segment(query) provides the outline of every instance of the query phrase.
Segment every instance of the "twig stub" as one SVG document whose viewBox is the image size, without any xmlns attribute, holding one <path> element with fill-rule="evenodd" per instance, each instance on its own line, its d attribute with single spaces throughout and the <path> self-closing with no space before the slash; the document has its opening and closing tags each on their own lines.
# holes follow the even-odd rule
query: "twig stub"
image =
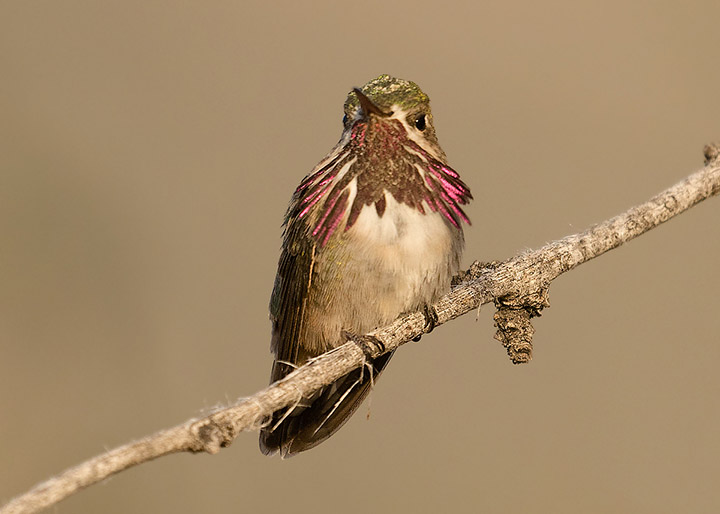
<svg viewBox="0 0 720 514">
<path fill-rule="evenodd" d="M 720 142 L 715 142 L 705 145 L 704 150 L 705 164 L 707 165 L 716 160 L 720 159 Z"/>
</svg>

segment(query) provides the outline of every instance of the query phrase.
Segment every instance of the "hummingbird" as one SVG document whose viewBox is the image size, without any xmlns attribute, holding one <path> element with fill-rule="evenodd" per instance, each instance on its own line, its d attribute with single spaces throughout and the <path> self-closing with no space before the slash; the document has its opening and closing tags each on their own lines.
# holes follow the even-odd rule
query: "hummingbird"
<svg viewBox="0 0 720 514">
<path fill-rule="evenodd" d="M 301 182 L 294 193 L 285 217 L 282 249 L 270 304 L 270 317 L 272 325 L 271 350 L 275 357 L 271 374 L 271 383 L 281 379 L 310 359 L 343 344 L 353 336 L 359 336 L 391 322 L 401 314 L 423 310 L 431 330 L 437 314 L 428 307 L 449 290 L 452 277 L 457 273 L 464 244 L 463 223 L 471 223 L 461 207 L 473 199 L 468 187 L 450 166 L 437 140 L 428 97 L 415 83 L 383 74 L 349 93 L 344 105 L 343 134 L 334 148 Z M 268 456 L 279 452 L 283 459 L 314 447 L 335 433 L 354 413 L 392 357 L 392 351 L 373 359 L 368 369 L 361 367 L 311 396 L 265 420 L 260 436 L 260 450 Z"/>
</svg>

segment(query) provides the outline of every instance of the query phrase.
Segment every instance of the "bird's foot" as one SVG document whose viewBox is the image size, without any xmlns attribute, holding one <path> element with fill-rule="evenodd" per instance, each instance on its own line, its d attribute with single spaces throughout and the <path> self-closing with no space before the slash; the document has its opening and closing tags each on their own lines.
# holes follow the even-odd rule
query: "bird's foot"
<svg viewBox="0 0 720 514">
<path fill-rule="evenodd" d="M 425 320 L 424 333 L 429 333 L 433 331 L 437 323 L 438 319 L 438 315 L 436 309 L 432 306 L 426 304 L 423 308 L 423 313 Z M 415 343 L 421 340 L 422 334 L 421 334 L 412 339 Z"/>
<path fill-rule="evenodd" d="M 383 354 L 386 350 L 385 344 L 378 338 L 374 336 L 362 335 L 359 336 L 343 330 L 342 335 L 347 341 L 353 341 L 363 352 L 368 359 L 374 358 L 374 355 L 378 355 Z"/>
</svg>

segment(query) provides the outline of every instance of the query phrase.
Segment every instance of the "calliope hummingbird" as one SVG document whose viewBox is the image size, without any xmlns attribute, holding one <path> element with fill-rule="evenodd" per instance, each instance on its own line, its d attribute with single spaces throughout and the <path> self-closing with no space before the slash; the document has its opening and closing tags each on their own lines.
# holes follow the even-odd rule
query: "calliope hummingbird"
<svg viewBox="0 0 720 514">
<path fill-rule="evenodd" d="M 464 243 L 462 224 L 470 222 L 461 207 L 473 197 L 455 170 L 450 167 L 436 137 L 428 96 L 413 82 L 382 75 L 349 93 L 344 106 L 343 133 L 337 145 L 296 188 L 285 218 L 282 250 L 270 305 L 272 328 L 271 349 L 275 356 L 270 382 L 279 380 L 310 359 L 345 343 L 350 335 L 361 335 L 394 321 L 400 314 L 422 310 L 428 315 L 428 306 L 449 290 L 452 276 L 457 272 Z M 373 360 L 371 370 L 360 368 L 306 399 L 266 420 L 260 436 L 260 447 L 263 454 L 287 457 L 316 446 L 337 431 L 357 409 L 392 356 L 390 351 Z"/>
</svg>

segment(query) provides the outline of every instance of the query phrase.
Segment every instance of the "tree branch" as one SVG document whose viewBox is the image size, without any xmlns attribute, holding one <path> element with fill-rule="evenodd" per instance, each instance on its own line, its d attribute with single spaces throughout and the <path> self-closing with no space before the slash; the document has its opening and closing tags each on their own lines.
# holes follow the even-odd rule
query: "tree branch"
<svg viewBox="0 0 720 514">
<path fill-rule="evenodd" d="M 438 316 L 437 324 L 443 324 L 486 303 L 495 302 L 498 309 L 495 320 L 498 327 L 498 338 L 502 340 L 514 362 L 526 362 L 531 356 L 532 327 L 528 321 L 547 306 L 547 294 L 550 283 L 561 274 L 642 234 L 706 199 L 720 193 L 720 147 L 710 145 L 705 148 L 706 167 L 644 203 L 585 231 L 521 254 L 501 263 L 481 264 L 476 262 L 460 276 L 455 287 L 434 306 Z M 277 410 L 290 406 L 366 363 L 366 359 L 394 349 L 422 334 L 425 326 L 425 317 L 421 312 L 402 316 L 392 324 L 367 334 L 378 339 L 384 347 L 361 346 L 352 341 L 314 359 L 289 375 L 252 396 L 200 419 L 194 419 L 97 456 L 42 483 L 0 508 L 0 514 L 35 512 L 60 501 L 68 496 L 127 468 L 168 454 L 180 452 L 207 452 L 213 454 L 231 443 L 241 431 L 258 430 L 263 420 Z"/>
</svg>

